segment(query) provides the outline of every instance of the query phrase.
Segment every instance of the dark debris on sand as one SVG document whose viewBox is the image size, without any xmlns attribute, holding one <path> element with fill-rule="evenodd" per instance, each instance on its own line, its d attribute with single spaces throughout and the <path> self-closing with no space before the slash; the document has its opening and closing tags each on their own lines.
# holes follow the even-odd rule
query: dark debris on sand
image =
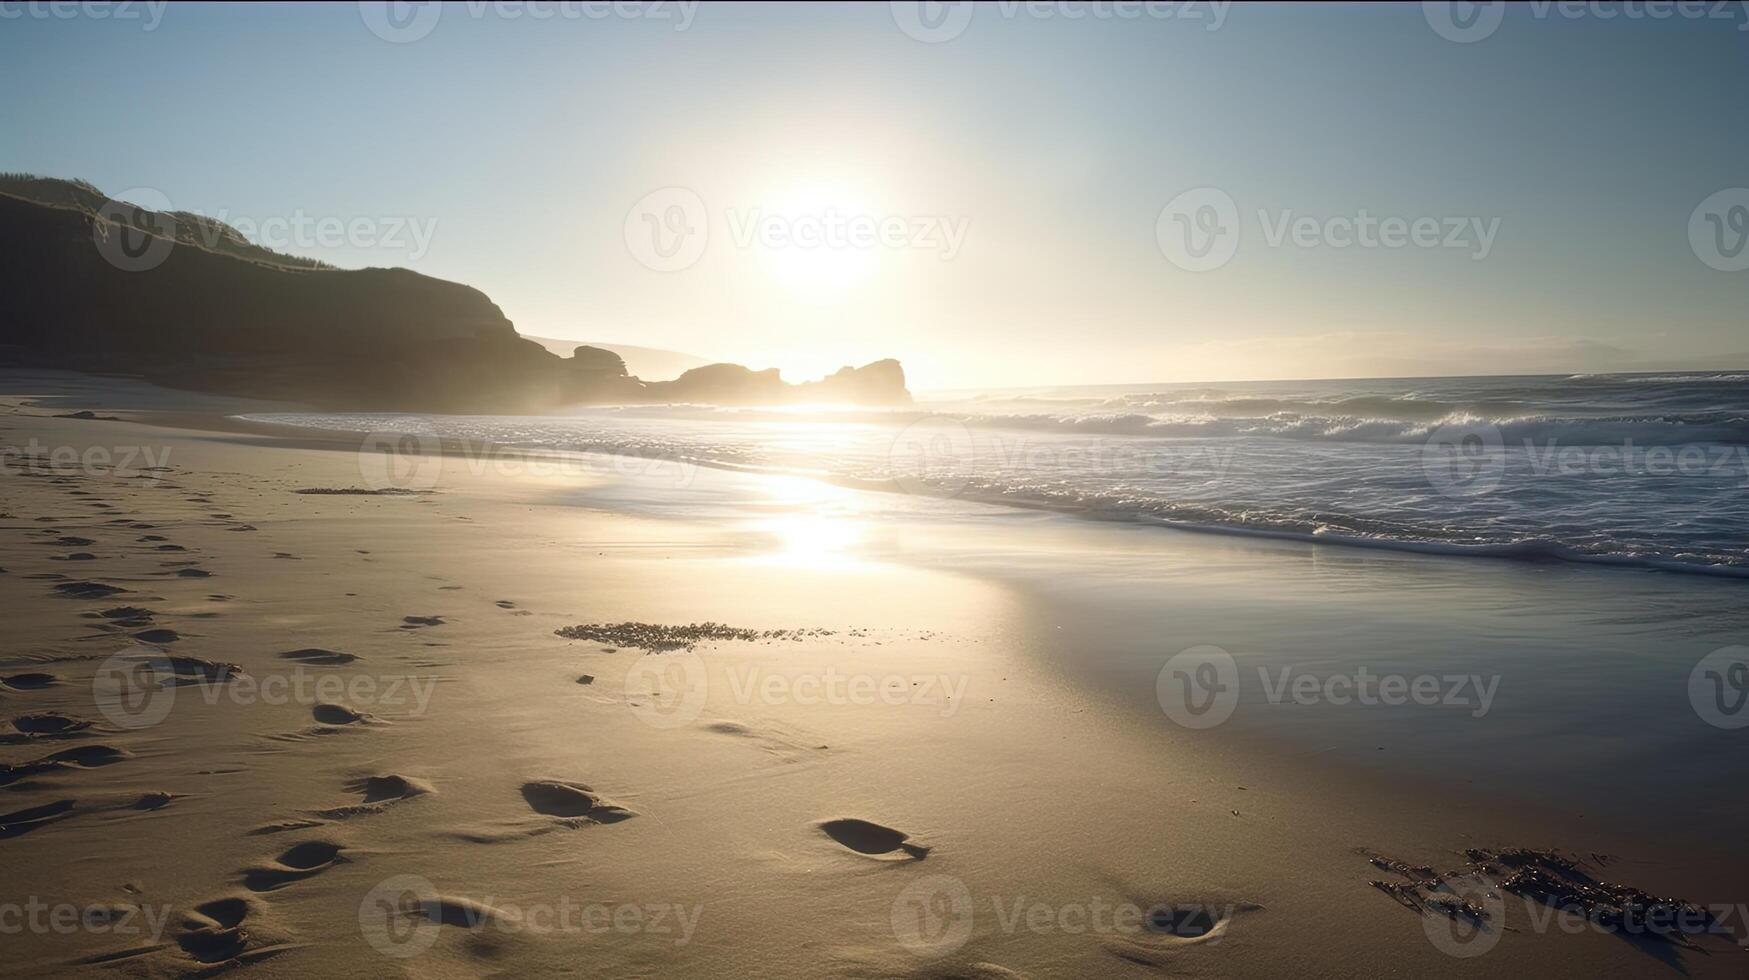
<svg viewBox="0 0 1749 980">
<path fill-rule="evenodd" d="M 836 631 L 822 628 L 758 630 L 733 627 L 713 622 L 687 624 L 681 626 L 635 622 L 603 624 L 595 623 L 568 626 L 555 630 L 555 634 L 566 639 L 592 641 L 615 647 L 628 647 L 658 653 L 692 649 L 700 642 L 719 641 L 799 640 L 810 637 L 834 636 Z"/>
<path fill-rule="evenodd" d="M 1635 887 L 1595 878 L 1582 869 L 1579 861 L 1554 850 L 1470 848 L 1464 851 L 1465 865 L 1444 871 L 1369 854 L 1370 864 L 1403 880 L 1374 879 L 1369 884 L 1418 914 L 1435 913 L 1479 923 L 1491 918 L 1488 910 L 1456 893 L 1447 883 L 1461 878 L 1484 885 L 1489 900 L 1497 900 L 1504 891 L 1581 917 L 1609 931 L 1661 939 L 1689 947 L 1688 935 L 1717 931 L 1719 925 L 1710 912 L 1683 899 L 1652 894 Z"/>
</svg>

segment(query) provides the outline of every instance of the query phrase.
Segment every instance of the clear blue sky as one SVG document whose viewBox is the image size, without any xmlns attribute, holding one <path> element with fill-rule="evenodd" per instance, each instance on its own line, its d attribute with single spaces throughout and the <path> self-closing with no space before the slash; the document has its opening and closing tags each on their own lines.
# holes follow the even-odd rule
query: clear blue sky
<svg viewBox="0 0 1749 980">
<path fill-rule="evenodd" d="M 1516 6 L 1486 39 L 1458 44 L 1435 31 L 1422 7 L 1232 7 L 1220 23 L 1148 16 L 1068 19 L 982 5 L 952 40 L 927 44 L 906 34 L 889 5 L 706 5 L 686 15 L 590 18 L 577 6 L 507 19 L 496 5 L 450 6 L 420 40 L 394 44 L 374 34 L 358 4 L 170 5 L 158 21 L 34 16 L 28 4 L 0 3 L 0 168 L 88 179 L 110 193 L 149 188 L 179 207 L 247 224 L 300 216 L 429 226 L 428 248 L 283 240 L 283 249 L 347 266 L 402 265 L 483 288 L 526 333 L 669 347 L 804 374 L 887 355 L 902 357 L 921 386 L 1727 366 L 1720 359 L 1749 350 L 1749 274 L 1710 267 L 1689 243 L 1689 220 L 1704 198 L 1749 183 L 1749 32 L 1741 8 L 1727 20 L 1571 18 Z M 1306 244 L 1270 241 L 1280 219 L 1349 217 L 1453 218 L 1495 228 L 1484 259 L 1469 248 L 1335 248 L 1320 229 Z M 703 203 L 709 238 L 696 261 L 680 271 L 653 270 L 627 242 L 627 212 L 660 187 L 685 187 Z M 1215 187 L 1236 205 L 1238 248 L 1223 266 L 1198 273 L 1176 265 L 1156 233 L 1163 206 L 1194 187 Z M 758 216 L 802 221 L 828 213 L 903 221 L 902 243 L 813 249 L 736 234 Z M 922 229 L 962 226 L 954 253 Z"/>
</svg>

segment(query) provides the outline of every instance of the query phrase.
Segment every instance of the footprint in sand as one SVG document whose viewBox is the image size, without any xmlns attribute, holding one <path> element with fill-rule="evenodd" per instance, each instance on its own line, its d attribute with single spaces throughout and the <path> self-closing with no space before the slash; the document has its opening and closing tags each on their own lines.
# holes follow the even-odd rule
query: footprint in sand
<svg viewBox="0 0 1749 980">
<path fill-rule="evenodd" d="M 31 776 L 62 771 L 69 769 L 92 769 L 113 764 L 131 757 L 130 752 L 104 744 L 65 749 L 37 759 L 17 764 L 0 763 L 0 787 Z"/>
<path fill-rule="evenodd" d="M 39 690 L 59 684 L 61 680 L 57 675 L 44 672 L 28 672 L 0 677 L 0 688 L 20 691 Z"/>
<path fill-rule="evenodd" d="M 156 653 L 126 658 L 128 662 L 141 664 L 151 672 L 158 683 L 167 686 L 183 686 L 216 682 L 223 683 L 243 676 L 242 668 L 236 664 L 210 661 L 193 657 Z"/>
<path fill-rule="evenodd" d="M 211 900 L 195 907 L 182 921 L 176 941 L 181 950 L 199 964 L 239 966 L 294 948 L 257 924 L 245 930 L 244 923 L 259 916 L 260 908 L 247 897 L 234 896 Z"/>
<path fill-rule="evenodd" d="M 433 787 L 426 783 L 396 774 L 364 777 L 350 781 L 346 784 L 346 790 L 362 794 L 362 800 L 358 803 L 317 811 L 315 815 L 327 819 L 344 819 L 348 817 L 380 812 L 393 804 L 422 795 L 433 792 Z"/>
<path fill-rule="evenodd" d="M 121 810 L 146 811 L 161 809 L 177 798 L 175 794 L 161 791 L 154 791 L 137 796 L 128 795 L 86 800 L 65 799 L 0 815 L 0 839 L 20 836 L 52 823 L 84 814 Z"/>
<path fill-rule="evenodd" d="M 143 628 L 150 625 L 155 615 L 151 610 L 136 606 L 121 606 L 104 610 L 99 613 L 86 613 L 85 616 L 106 619 L 111 625 L 122 628 Z"/>
<path fill-rule="evenodd" d="M 1150 906 L 1139 931 L 1105 939 L 1106 950 L 1119 958 L 1142 965 L 1163 968 L 1169 966 L 1175 953 L 1188 945 L 1215 941 L 1224 935 L 1236 915 L 1260 910 L 1264 907 L 1255 903 L 1220 900 L 1159 903 Z"/>
<path fill-rule="evenodd" d="M 59 738 L 74 735 L 90 727 L 91 722 L 55 712 L 23 715 L 13 719 L 9 724 L 13 735 L 20 741 L 41 738 Z"/>
<path fill-rule="evenodd" d="M 567 820 L 576 820 L 602 824 L 617 822 L 636 816 L 635 812 L 603 799 L 587 785 L 548 780 L 525 783 L 520 790 L 531 809 L 538 813 Z"/>
<path fill-rule="evenodd" d="M 409 630 L 445 625 L 446 621 L 442 616 L 404 616 L 403 625 L 399 628 Z"/>
<path fill-rule="evenodd" d="M 334 651 L 318 648 L 305 648 L 280 653 L 279 657 L 310 665 L 329 666 L 340 666 L 355 662 L 359 659 L 355 654 Z"/>
<path fill-rule="evenodd" d="M 590 825 L 616 823 L 638 815 L 633 811 L 604 799 L 587 785 L 553 780 L 539 780 L 524 784 L 520 789 L 525 802 L 536 814 L 553 819 L 544 821 L 533 818 L 499 821 L 484 826 L 453 831 L 443 835 L 476 844 L 494 844 L 538 836 L 564 829 L 575 829 Z"/>
<path fill-rule="evenodd" d="M 165 628 L 155 628 L 132 634 L 133 639 L 146 643 L 157 645 L 172 643 L 181 639 L 180 634 L 173 630 Z"/>
<path fill-rule="evenodd" d="M 76 804 L 74 800 L 67 799 L 0 815 L 0 839 L 4 839 L 19 836 L 54 822 L 71 817 Z"/>
<path fill-rule="evenodd" d="M 79 599 L 99 599 L 126 592 L 127 589 L 105 583 L 92 581 L 76 581 L 57 584 L 52 588 L 56 593 L 65 597 Z"/>
<path fill-rule="evenodd" d="M 330 703 L 321 703 L 314 706 L 311 713 L 317 722 L 326 725 L 375 724 L 380 720 L 369 714 L 353 710 L 343 705 Z"/>
<path fill-rule="evenodd" d="M 816 826 L 826 835 L 844 847 L 863 855 L 888 859 L 901 859 L 901 854 L 917 860 L 925 859 L 932 848 L 910 842 L 908 834 L 882 825 L 855 818 L 839 818 L 820 822 Z"/>
<path fill-rule="evenodd" d="M 337 864 L 347 862 L 342 845 L 334 841 L 314 840 L 297 844 L 286 850 L 275 858 L 243 870 L 243 885 L 254 892 L 272 891 L 320 873 Z"/>
<path fill-rule="evenodd" d="M 771 755 L 789 762 L 798 761 L 810 753 L 829 750 L 828 745 L 806 735 L 775 727 L 757 729 L 738 722 L 720 721 L 704 725 L 705 730 L 712 733 L 751 741 Z"/>
</svg>

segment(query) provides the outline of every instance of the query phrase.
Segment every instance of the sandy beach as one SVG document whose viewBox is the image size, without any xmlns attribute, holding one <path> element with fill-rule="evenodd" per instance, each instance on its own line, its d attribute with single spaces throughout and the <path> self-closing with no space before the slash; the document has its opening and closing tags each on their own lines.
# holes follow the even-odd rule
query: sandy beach
<svg viewBox="0 0 1749 980">
<path fill-rule="evenodd" d="M 1665 609 L 1677 590 L 1658 574 L 1439 559 L 1113 526 L 701 469 L 684 478 L 611 460 L 421 459 L 413 493 L 362 494 L 381 460 L 352 437 L 252 431 L 225 417 L 260 406 L 67 376 L 13 374 L 4 381 L 5 678 L 0 833 L 9 896 L 35 917 L 6 935 L 8 975 L 486 976 L 490 975 L 980 977 L 1642 975 L 1741 976 L 1745 851 L 1731 833 L 1744 782 L 1700 755 L 1731 736 L 1663 702 L 1630 713 L 1612 699 L 1673 677 L 1678 699 L 1696 651 L 1743 627 L 1727 581 L 1711 592 L 1683 582 L 1693 626 L 1679 651 L 1634 643 L 1636 610 Z M 1569 861 L 1567 880 L 1613 883 L 1712 913 L 1689 932 L 1603 925 L 1502 887 L 1516 866 Z M 1356 662 L 1384 674 L 1480 675 L 1472 700 L 1447 690 L 1437 706 L 1274 703 L 1256 667 L 1354 678 Z M 1230 650 L 1246 679 L 1228 723 L 1199 728 L 1174 718 L 1160 677 L 1171 656 L 1206 645 Z M 1504 666 L 1452 623 L 1483 606 L 1494 629 L 1548 655 L 1533 666 Z M 1562 740 L 1613 723 L 1596 768 L 1560 760 Z M 718 501 L 720 517 L 679 520 L 663 510 L 675 498 Z M 1536 578 L 1537 608 L 1512 607 Z"/>
</svg>

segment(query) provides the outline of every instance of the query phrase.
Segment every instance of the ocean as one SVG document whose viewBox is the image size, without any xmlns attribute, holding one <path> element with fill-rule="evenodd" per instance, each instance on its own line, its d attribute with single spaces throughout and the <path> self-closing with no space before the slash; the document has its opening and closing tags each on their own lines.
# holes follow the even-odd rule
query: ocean
<svg viewBox="0 0 1749 980">
<path fill-rule="evenodd" d="M 1537 560 L 1596 562 L 1692 573 L 1749 576 L 1749 372 L 1683 373 L 1116 385 L 942 392 L 920 395 L 912 408 L 874 410 L 836 407 L 718 408 L 691 405 L 581 408 L 558 417 L 502 417 L 387 414 L 261 414 L 248 418 L 280 424 L 615 456 L 656 465 L 675 463 L 790 475 L 856 487 L 1052 511 L 1087 519 L 1155 524 L 1212 532 L 1303 538 L 1339 545 Z"/>
</svg>

